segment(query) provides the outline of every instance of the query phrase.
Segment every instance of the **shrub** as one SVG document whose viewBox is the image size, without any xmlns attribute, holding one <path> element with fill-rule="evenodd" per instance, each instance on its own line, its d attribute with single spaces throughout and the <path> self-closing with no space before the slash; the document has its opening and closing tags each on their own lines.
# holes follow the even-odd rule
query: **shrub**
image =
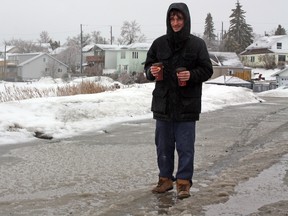
<svg viewBox="0 0 288 216">
<path fill-rule="evenodd" d="M 34 87 L 31 88 L 27 87 L 18 87 L 14 85 L 10 87 L 5 86 L 5 90 L 4 92 L 0 92 L 0 102 L 14 101 L 35 98 L 37 98 L 53 96 L 68 96 L 80 94 L 91 94 L 103 92 L 108 90 L 112 90 L 117 88 L 115 86 L 109 87 L 104 87 L 99 84 L 92 81 L 82 81 L 81 83 L 72 85 L 67 84 L 66 86 L 58 87 L 56 89 L 54 88 L 39 89 Z"/>
<path fill-rule="evenodd" d="M 110 88 L 104 87 L 94 82 L 90 81 L 82 81 L 81 83 L 73 85 L 67 85 L 63 87 L 57 87 L 57 96 L 67 96 L 81 94 L 91 94 L 103 92 L 109 89 L 113 89 L 112 88 L 111 86 Z"/>
</svg>

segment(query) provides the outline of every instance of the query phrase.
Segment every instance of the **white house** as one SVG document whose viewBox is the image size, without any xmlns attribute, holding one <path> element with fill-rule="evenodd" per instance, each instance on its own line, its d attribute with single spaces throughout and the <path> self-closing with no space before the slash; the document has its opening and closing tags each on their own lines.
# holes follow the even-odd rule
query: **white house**
<svg viewBox="0 0 288 216">
<path fill-rule="evenodd" d="M 260 38 L 250 45 L 241 53 L 240 52 L 241 60 L 245 66 L 256 67 L 263 67 L 272 66 L 283 65 L 288 62 L 288 35 L 279 35 L 275 36 L 265 36 Z"/>
<path fill-rule="evenodd" d="M 21 63 L 26 61 L 37 56 L 42 53 L 36 52 L 38 53 L 18 53 L 8 54 L 7 56 L 7 60 L 10 62 L 12 62 L 17 65 L 21 64 Z"/>
<path fill-rule="evenodd" d="M 66 76 L 68 76 L 68 66 L 58 60 L 50 55 L 46 53 L 40 53 L 30 58 L 25 61 L 20 61 L 20 64 L 17 64 L 17 80 L 20 81 L 25 81 L 34 79 L 38 79 L 45 76 L 50 76 L 53 78 L 62 78 Z M 19 58 L 17 59 L 21 59 L 21 54 L 19 54 Z M 14 55 L 14 60 L 18 58 Z"/>
<path fill-rule="evenodd" d="M 288 86 L 288 67 L 284 68 L 284 69 L 277 72 L 271 75 L 272 77 L 276 77 L 276 83 L 278 87 L 283 86 Z"/>
</svg>

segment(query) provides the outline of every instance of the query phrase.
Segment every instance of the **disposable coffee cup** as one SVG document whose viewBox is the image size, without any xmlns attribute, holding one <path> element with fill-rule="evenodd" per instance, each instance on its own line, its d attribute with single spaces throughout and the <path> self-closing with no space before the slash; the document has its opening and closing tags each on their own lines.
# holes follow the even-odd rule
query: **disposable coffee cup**
<svg viewBox="0 0 288 216">
<path fill-rule="evenodd" d="M 163 79 L 163 63 L 161 62 L 157 62 L 159 63 L 155 63 L 151 65 L 156 66 L 160 68 L 159 73 L 158 71 L 158 76 L 156 77 L 156 81 L 162 81 Z"/>
<path fill-rule="evenodd" d="M 176 73 L 178 74 L 180 72 L 188 70 L 184 67 L 180 67 L 176 69 Z M 181 81 L 178 77 L 178 85 L 181 86 L 186 86 L 187 82 L 186 84 L 186 81 Z"/>
</svg>

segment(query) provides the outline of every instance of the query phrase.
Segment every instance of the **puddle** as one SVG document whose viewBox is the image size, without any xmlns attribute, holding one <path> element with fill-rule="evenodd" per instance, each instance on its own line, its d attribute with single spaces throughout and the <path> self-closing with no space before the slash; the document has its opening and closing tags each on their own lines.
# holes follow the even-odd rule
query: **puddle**
<svg viewBox="0 0 288 216">
<path fill-rule="evenodd" d="M 288 155 L 285 155 L 280 162 L 261 172 L 258 176 L 254 178 L 250 178 L 248 181 L 241 183 L 234 188 L 236 193 L 234 196 L 230 196 L 228 201 L 225 203 L 210 205 L 205 207 L 205 216 L 209 216 L 222 215 L 228 216 L 247 215 L 257 212 L 259 208 L 265 205 L 277 202 L 283 200 L 288 200 L 288 185 L 284 183 L 284 180 L 287 175 L 288 169 Z"/>
</svg>

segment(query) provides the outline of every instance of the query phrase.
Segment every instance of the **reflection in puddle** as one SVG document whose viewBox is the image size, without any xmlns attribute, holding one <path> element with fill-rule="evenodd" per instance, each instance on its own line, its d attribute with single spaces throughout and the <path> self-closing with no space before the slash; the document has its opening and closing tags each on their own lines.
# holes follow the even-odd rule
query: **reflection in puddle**
<svg viewBox="0 0 288 216">
<path fill-rule="evenodd" d="M 175 205 L 177 201 L 176 194 L 173 192 L 168 192 L 164 194 L 157 194 L 156 197 L 156 202 L 155 204 L 157 210 L 158 208 L 158 215 L 163 215 L 168 214 L 169 208 Z"/>
<path fill-rule="evenodd" d="M 247 215 L 257 211 L 257 209 L 264 205 L 265 205 L 288 199 L 288 186 L 284 184 L 284 179 L 287 174 L 288 160 L 288 155 L 285 155 L 278 164 L 276 164 L 269 168 L 261 172 L 258 176 L 254 178 L 250 178 L 247 182 L 241 183 L 237 186 L 235 188 L 236 195 L 230 197 L 228 201 L 225 203 L 207 206 L 203 209 L 206 209 L 205 216 L 226 215 L 226 216 L 231 215 Z"/>
</svg>

